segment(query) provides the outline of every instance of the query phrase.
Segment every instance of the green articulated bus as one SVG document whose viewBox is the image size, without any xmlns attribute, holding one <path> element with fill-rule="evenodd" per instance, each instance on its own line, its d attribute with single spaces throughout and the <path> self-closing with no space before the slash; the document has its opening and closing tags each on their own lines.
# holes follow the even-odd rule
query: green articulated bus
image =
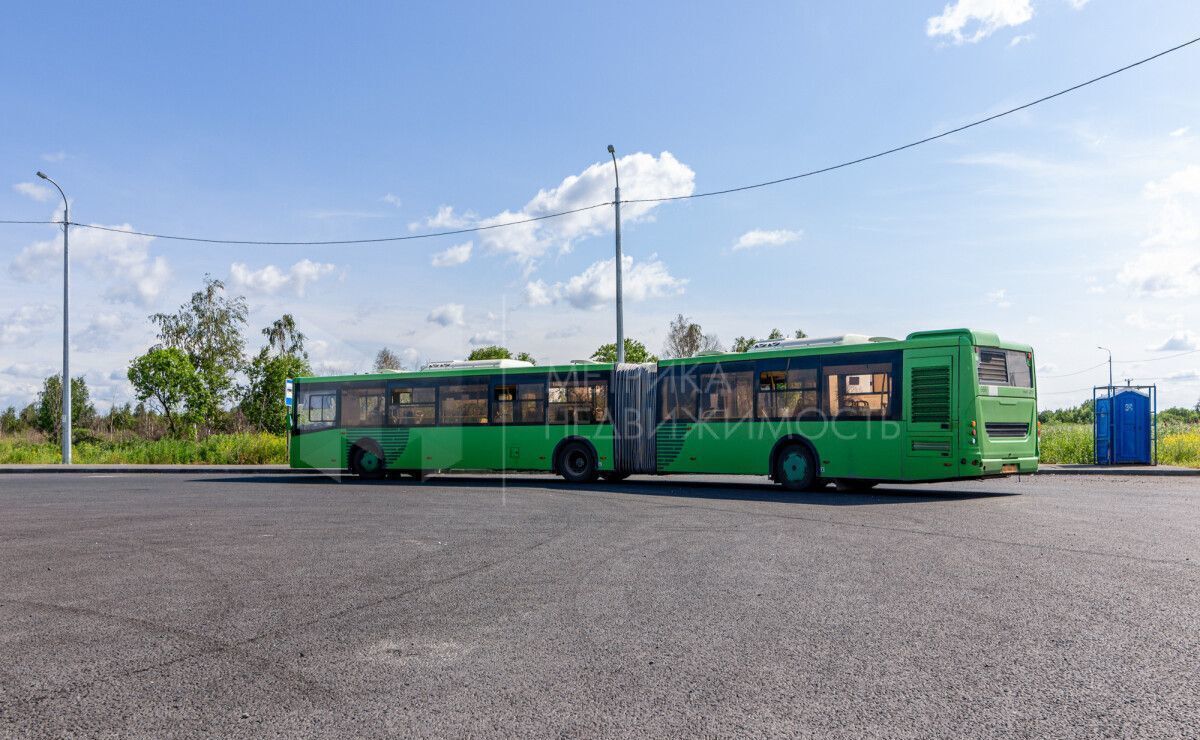
<svg viewBox="0 0 1200 740">
<path fill-rule="evenodd" d="M 880 482 L 909 483 L 975 478 L 1035 472 L 1039 454 L 1034 361 L 1030 346 L 1002 341 L 992 332 L 955 329 L 912 333 L 904 340 L 859 335 L 759 342 L 748 351 L 618 366 L 587 362 L 542 367 L 514 360 L 434 362 L 419 371 L 295 379 L 291 419 L 290 462 L 293 467 L 345 470 L 363 477 L 423 475 L 433 471 L 552 471 L 575 483 L 643 474 L 695 473 L 765 475 L 793 491 L 835 483 L 844 488 L 865 488 Z"/>
</svg>

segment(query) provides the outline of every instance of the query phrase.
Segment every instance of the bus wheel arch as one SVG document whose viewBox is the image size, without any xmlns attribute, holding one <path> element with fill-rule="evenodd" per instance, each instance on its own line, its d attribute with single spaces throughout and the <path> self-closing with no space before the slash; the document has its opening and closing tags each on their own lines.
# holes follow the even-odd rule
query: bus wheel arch
<svg viewBox="0 0 1200 740">
<path fill-rule="evenodd" d="M 822 482 L 820 476 L 820 457 L 814 444 L 807 438 L 798 434 L 789 434 L 779 439 L 773 447 L 769 459 L 769 477 L 775 482 L 797 490 L 819 487 Z M 788 450 L 797 447 L 806 452 L 811 468 L 808 484 L 797 487 L 788 485 L 787 481 L 780 479 L 779 470 L 782 455 Z"/>
<path fill-rule="evenodd" d="M 554 450 L 552 470 L 569 482 L 575 483 L 592 482 L 598 477 L 598 454 L 593 444 L 587 439 L 577 436 L 569 436 L 560 441 Z M 583 457 L 576 457 L 577 453 Z"/>
<path fill-rule="evenodd" d="M 375 440 L 369 437 L 364 437 L 354 442 L 349 448 L 348 461 L 349 470 L 361 478 L 370 479 L 382 477 L 386 471 L 386 464 L 384 455 L 381 445 Z"/>
</svg>

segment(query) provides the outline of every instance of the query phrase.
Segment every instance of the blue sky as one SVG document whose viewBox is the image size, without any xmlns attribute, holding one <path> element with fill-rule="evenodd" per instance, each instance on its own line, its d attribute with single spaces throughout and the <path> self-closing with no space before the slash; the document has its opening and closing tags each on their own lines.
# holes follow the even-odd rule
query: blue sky
<svg viewBox="0 0 1200 740">
<path fill-rule="evenodd" d="M 24 4 L 9 8 L 0 31 L 0 218 L 56 218 L 57 197 L 32 176 L 42 168 L 67 189 L 75 221 L 165 233 L 266 240 L 354 239 L 420 233 L 454 224 L 498 221 L 611 198 L 606 144 L 619 149 L 626 197 L 712 190 L 787 175 L 894 146 L 1040 96 L 1200 35 L 1200 6 L 1193 2 L 1118 3 L 1113 0 L 940 0 L 850 4 L 564 3 L 351 4 Z M 671 316 L 684 312 L 722 339 L 801 327 L 812 335 L 852 332 L 896 336 L 918 329 L 971 325 L 1035 345 L 1044 407 L 1076 403 L 1107 376 L 1103 369 L 1055 378 L 1104 360 L 1096 345 L 1113 347 L 1118 377 L 1159 378 L 1162 402 L 1192 405 L 1200 396 L 1200 353 L 1157 361 L 1200 344 L 1200 47 L 1193 47 L 1065 98 L 899 155 L 811 179 L 729 196 L 626 210 L 627 332 L 658 351 Z M 613 335 L 611 213 L 603 209 L 541 226 L 383 245 L 280 247 L 199 245 L 80 230 L 73 232 L 73 370 L 86 373 L 100 407 L 132 399 L 124 374 L 128 361 L 155 341 L 146 315 L 179 306 L 209 272 L 249 298 L 251 350 L 257 330 L 285 311 L 296 315 L 319 371 L 362 371 L 384 344 L 411 360 L 464 357 L 475 344 L 497 341 L 546 361 L 583 358 Z M 25 403 L 60 362 L 60 239 L 52 226 L 0 226 L 0 405 Z"/>
</svg>

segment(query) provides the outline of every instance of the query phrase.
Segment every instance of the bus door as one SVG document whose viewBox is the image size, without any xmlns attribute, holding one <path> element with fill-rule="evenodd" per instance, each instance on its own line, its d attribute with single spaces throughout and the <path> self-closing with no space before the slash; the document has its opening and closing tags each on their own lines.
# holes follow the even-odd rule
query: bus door
<svg viewBox="0 0 1200 740">
<path fill-rule="evenodd" d="M 951 477 L 958 475 L 958 408 L 955 348 L 908 351 L 904 353 L 905 376 L 904 381 L 906 440 L 903 461 L 903 473 L 906 480 Z"/>
</svg>

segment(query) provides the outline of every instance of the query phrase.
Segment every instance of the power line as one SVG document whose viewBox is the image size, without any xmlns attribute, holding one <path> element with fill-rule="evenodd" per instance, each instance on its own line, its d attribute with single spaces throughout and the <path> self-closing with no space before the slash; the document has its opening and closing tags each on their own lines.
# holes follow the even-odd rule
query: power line
<svg viewBox="0 0 1200 740">
<path fill-rule="evenodd" d="M 445 231 L 421 234 L 362 239 L 307 241 L 281 241 L 237 240 L 170 235 L 121 229 L 91 224 L 71 222 L 71 226 L 137 236 L 168 240 L 220 244 L 262 246 L 313 246 L 363 244 L 416 240 L 480 232 L 542 221 L 613 205 L 612 200 L 574 209 L 517 220 Z"/>
<path fill-rule="evenodd" d="M 1200 349 L 1195 349 L 1170 355 L 1158 357 L 1133 360 L 1114 360 L 1114 363 L 1135 363 L 1152 362 L 1171 359 L 1183 356 L 1194 354 L 1200 351 Z"/>
<path fill-rule="evenodd" d="M 1058 378 L 1063 378 L 1078 375 L 1107 365 L 1107 361 L 1105 361 L 1093 366 L 1069 373 L 1050 375 L 1039 375 L 1039 379 Z"/>
<path fill-rule="evenodd" d="M 1106 73 L 1015 107 L 933 135 L 879 152 L 836 164 L 781 178 L 730 188 L 686 195 L 633 199 L 622 199 L 621 203 L 655 203 L 702 198 L 728 194 L 766 187 L 809 177 L 856 165 L 926 144 L 987 123 L 1068 94 L 1152 61 L 1199 42 L 1200 36 Z M 472 233 L 543 221 L 612 205 L 612 200 L 578 208 L 512 221 L 423 234 L 361 239 L 304 241 L 272 241 L 194 237 L 125 230 L 89 224 L 71 223 L 76 227 L 92 229 L 167 240 L 236 245 L 265 246 L 312 246 L 362 244 L 406 241 Z M 18 222 L 23 223 L 54 223 L 50 222 Z"/>
<path fill-rule="evenodd" d="M 862 163 L 913 148 L 992 121 L 1029 108 L 1080 89 L 1144 64 L 1200 41 L 1200 36 L 1176 46 L 1086 81 L 1026 103 L 972 122 L 925 138 L 863 157 L 795 175 L 743 186 L 682 196 L 676 196 L 627 200 L 621 201 L 627 203 L 659 202 L 692 199 L 720 195 L 760 188 L 821 174 Z"/>
</svg>

